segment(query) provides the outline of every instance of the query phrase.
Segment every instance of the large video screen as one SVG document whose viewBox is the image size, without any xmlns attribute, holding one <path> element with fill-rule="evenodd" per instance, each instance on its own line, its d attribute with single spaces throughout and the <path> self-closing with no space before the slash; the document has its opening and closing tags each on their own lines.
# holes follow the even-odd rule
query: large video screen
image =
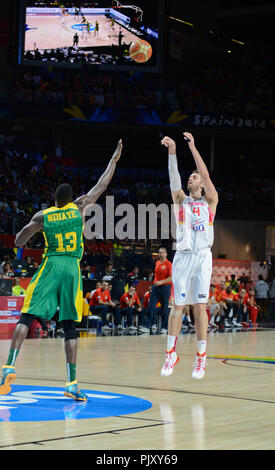
<svg viewBox="0 0 275 470">
<path fill-rule="evenodd" d="M 47 0 L 26 0 L 22 12 L 23 30 L 19 60 L 20 64 L 40 65 L 47 63 L 59 66 L 81 67 L 85 66 L 112 69 L 116 66 L 124 70 L 132 69 L 144 71 L 159 71 L 161 63 L 162 21 L 162 10 L 163 0 L 134 0 L 130 2 L 126 0 L 104 0 L 96 2 L 76 2 L 75 7 L 72 1 L 54 2 Z"/>
</svg>

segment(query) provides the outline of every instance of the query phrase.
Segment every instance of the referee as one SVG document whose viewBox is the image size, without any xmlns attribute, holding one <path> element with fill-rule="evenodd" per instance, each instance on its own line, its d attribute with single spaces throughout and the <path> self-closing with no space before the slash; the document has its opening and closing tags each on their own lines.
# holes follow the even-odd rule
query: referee
<svg viewBox="0 0 275 470">
<path fill-rule="evenodd" d="M 154 284 L 152 290 L 150 297 L 148 308 L 146 324 L 146 328 L 150 329 L 155 323 L 156 304 L 159 302 L 161 303 L 162 313 L 162 324 L 161 333 L 167 333 L 168 325 L 168 321 L 169 311 L 168 307 L 171 287 L 172 279 L 172 264 L 167 258 L 167 249 L 164 247 L 159 247 L 159 260 L 156 261 L 155 268 Z"/>
</svg>

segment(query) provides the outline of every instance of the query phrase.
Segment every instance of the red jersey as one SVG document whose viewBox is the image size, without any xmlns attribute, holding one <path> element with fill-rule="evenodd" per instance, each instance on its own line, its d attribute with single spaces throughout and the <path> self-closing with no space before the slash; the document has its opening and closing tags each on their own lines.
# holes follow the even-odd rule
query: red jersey
<svg viewBox="0 0 275 470">
<path fill-rule="evenodd" d="M 132 306 L 135 306 L 140 307 L 140 301 L 138 295 L 135 293 L 133 296 L 133 297 L 128 293 L 124 293 L 120 299 L 120 308 L 126 308 L 130 306 L 126 303 L 130 301 L 132 301 Z"/>
<path fill-rule="evenodd" d="M 99 302 L 100 299 L 103 302 L 112 302 L 109 290 L 103 290 L 100 288 L 96 290 L 92 296 L 90 303 L 91 306 L 96 306 L 100 305 Z"/>
<path fill-rule="evenodd" d="M 224 301 L 229 300 L 234 301 L 238 300 L 237 295 L 232 292 L 229 295 L 226 290 L 222 290 L 224 291 L 221 291 L 220 295 L 221 299 L 221 301 Z"/>
<path fill-rule="evenodd" d="M 236 301 L 240 301 L 242 303 L 240 304 L 245 304 L 244 299 L 245 295 L 244 297 L 240 297 L 240 293 L 238 293 L 237 295 L 236 293 L 235 299 Z"/>
<path fill-rule="evenodd" d="M 209 295 L 209 299 L 210 299 L 214 296 L 215 299 L 218 304 L 221 300 L 221 291 L 214 290 L 216 291 L 213 294 L 210 290 Z"/>
<path fill-rule="evenodd" d="M 172 276 L 172 263 L 168 260 L 166 259 L 165 261 L 161 262 L 160 260 L 156 261 L 155 268 L 155 272 L 154 283 L 157 281 L 161 281 L 167 278 Z M 162 285 L 167 285 L 171 284 L 171 280 L 170 282 Z"/>
<path fill-rule="evenodd" d="M 148 308 L 150 296 L 151 292 L 149 291 L 147 291 L 144 296 L 143 303 L 143 308 Z"/>
<path fill-rule="evenodd" d="M 256 302 L 254 297 L 250 297 L 249 294 L 250 293 L 246 293 L 244 297 L 244 301 L 242 302 L 248 307 L 249 311 L 252 307 L 257 308 L 256 306 Z"/>
</svg>

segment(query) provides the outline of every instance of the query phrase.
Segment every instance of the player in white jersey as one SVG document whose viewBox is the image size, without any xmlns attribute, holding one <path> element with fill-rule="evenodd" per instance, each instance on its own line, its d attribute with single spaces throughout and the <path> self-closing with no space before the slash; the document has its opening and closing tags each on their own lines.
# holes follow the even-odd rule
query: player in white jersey
<svg viewBox="0 0 275 470">
<path fill-rule="evenodd" d="M 190 175 L 187 186 L 189 196 L 183 191 L 177 165 L 176 146 L 175 141 L 168 137 L 164 137 L 160 143 L 168 148 L 169 160 L 168 165 L 171 191 L 174 204 L 177 227 L 177 240 L 176 251 L 172 266 L 172 281 L 174 292 L 174 303 L 169 316 L 167 345 L 165 362 L 161 371 L 162 376 L 172 375 L 174 367 L 179 360 L 176 350 L 177 338 L 181 331 L 183 310 L 185 305 L 193 305 L 194 318 L 197 341 L 197 352 L 192 375 L 193 378 L 200 379 L 204 377 L 206 362 L 206 347 L 208 320 L 206 306 L 209 293 L 212 270 L 212 256 L 211 247 L 213 243 L 213 224 L 218 202 L 218 194 L 210 178 L 208 170 L 201 156 L 195 146 L 194 139 L 190 133 L 184 132 L 184 137 L 188 142 L 189 148 L 193 156 L 197 169 Z"/>
</svg>

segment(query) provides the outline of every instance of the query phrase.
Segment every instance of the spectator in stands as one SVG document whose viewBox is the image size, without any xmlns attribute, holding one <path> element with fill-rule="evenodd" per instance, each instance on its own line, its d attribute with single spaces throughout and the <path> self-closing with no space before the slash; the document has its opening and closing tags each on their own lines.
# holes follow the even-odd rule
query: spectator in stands
<svg viewBox="0 0 275 470">
<path fill-rule="evenodd" d="M 12 295 L 17 296 L 24 296 L 26 291 L 23 287 L 20 286 L 20 282 L 19 278 L 15 278 L 14 281 L 14 286 L 12 288 Z"/>
<path fill-rule="evenodd" d="M 113 251 L 115 256 L 120 258 L 123 254 L 123 249 L 121 244 L 119 240 L 117 239 L 115 239 L 113 246 Z"/>
<path fill-rule="evenodd" d="M 12 261 L 10 256 L 9 255 L 5 255 L 3 258 L 3 260 L 0 266 L 0 273 L 4 274 L 4 267 L 7 262 L 11 267 L 12 265 Z"/>
<path fill-rule="evenodd" d="M 136 327 L 133 323 L 133 318 L 137 313 L 141 314 L 142 310 L 139 298 L 136 292 L 136 288 L 133 284 L 129 289 L 129 291 L 123 294 L 120 299 L 120 303 L 119 310 L 120 316 L 126 316 L 127 322 L 127 327 L 130 330 L 136 330 L 139 323 L 139 320 L 136 325 Z M 124 329 L 124 327 L 121 323 L 121 318 L 119 322 L 118 328 Z"/>
<path fill-rule="evenodd" d="M 34 273 L 34 261 L 31 256 L 27 256 L 25 260 L 25 268 L 27 272 L 27 275 L 28 277 L 32 277 Z"/>
<path fill-rule="evenodd" d="M 108 281 L 110 281 L 115 277 L 115 273 L 114 269 L 113 264 L 110 260 L 106 265 L 104 275 L 103 273 L 102 280 Z"/>
<path fill-rule="evenodd" d="M 231 277 L 230 284 L 232 288 L 232 292 L 233 290 L 236 294 L 237 293 L 239 289 L 239 285 L 237 279 L 236 281 L 236 277 L 235 274 L 231 274 Z"/>
<path fill-rule="evenodd" d="M 111 281 L 115 276 L 115 271 L 113 267 L 113 263 L 110 261 L 108 261 L 105 267 L 105 269 L 99 268 L 96 270 L 95 275 L 95 279 L 100 279 L 103 281 Z"/>
<path fill-rule="evenodd" d="M 91 272 L 90 271 L 90 267 L 87 261 L 82 259 L 80 267 L 81 267 L 81 272 L 83 280 L 84 279 L 89 279 L 90 277 Z"/>
<path fill-rule="evenodd" d="M 147 275 L 147 280 L 150 282 L 154 280 L 154 275 L 155 277 L 154 271 L 149 271 Z"/>
<path fill-rule="evenodd" d="M 115 324 L 118 325 L 119 323 L 119 315 L 118 308 L 111 298 L 110 293 L 108 289 L 109 285 L 107 281 L 103 281 L 101 287 L 95 291 L 91 299 L 90 304 L 90 309 L 93 314 L 100 315 L 102 318 L 102 331 L 111 331 L 111 329 L 107 323 L 107 313 L 113 313 L 115 317 Z"/>
<path fill-rule="evenodd" d="M 3 272 L 3 277 L 14 277 L 14 272 L 11 268 L 11 264 L 6 262 L 4 265 Z"/>
<path fill-rule="evenodd" d="M 264 281 L 263 275 L 260 274 L 258 277 L 258 281 L 255 286 L 255 295 L 257 304 L 261 307 L 262 314 L 263 313 L 266 317 L 268 314 L 268 305 L 269 291 L 269 287 L 268 283 Z"/>
<path fill-rule="evenodd" d="M 132 283 L 137 282 L 140 280 L 139 270 L 138 266 L 135 266 L 132 271 L 132 272 L 129 273 L 127 277 L 127 281 L 132 284 Z"/>
</svg>

